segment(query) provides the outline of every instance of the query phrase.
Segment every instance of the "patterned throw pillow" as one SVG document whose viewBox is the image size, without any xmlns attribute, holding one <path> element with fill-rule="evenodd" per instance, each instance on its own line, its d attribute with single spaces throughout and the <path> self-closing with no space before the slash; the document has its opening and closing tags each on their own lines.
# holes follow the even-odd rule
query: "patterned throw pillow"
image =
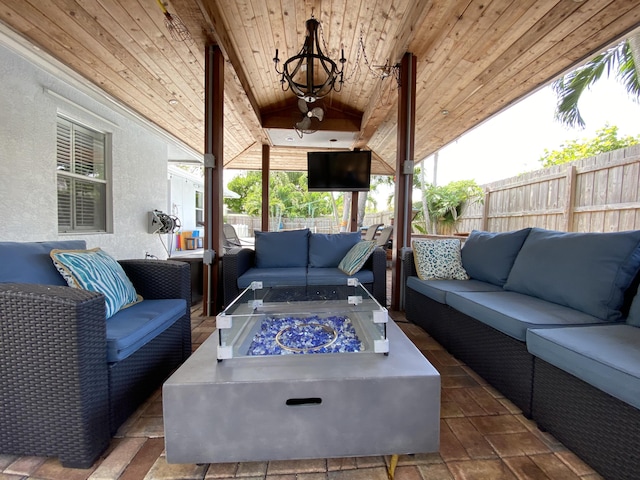
<svg viewBox="0 0 640 480">
<path fill-rule="evenodd" d="M 415 265 L 418 276 L 421 280 L 444 279 L 468 280 L 469 277 L 462 265 L 461 258 L 461 242 L 457 239 L 417 239 L 412 242 Z"/>
<path fill-rule="evenodd" d="M 372 240 L 373 241 L 360 241 L 354 245 L 340 262 L 338 268 L 346 274 L 348 275 L 352 275 L 358 272 L 376 248 L 376 241 Z"/>
<path fill-rule="evenodd" d="M 105 296 L 106 308 L 106 318 L 110 317 L 123 308 L 137 302 L 142 299 L 137 294 L 133 285 L 120 265 L 117 261 L 99 248 L 88 250 L 51 250 L 50 255 L 54 264 L 67 283 L 71 287 L 84 289 L 101 293 Z"/>
</svg>

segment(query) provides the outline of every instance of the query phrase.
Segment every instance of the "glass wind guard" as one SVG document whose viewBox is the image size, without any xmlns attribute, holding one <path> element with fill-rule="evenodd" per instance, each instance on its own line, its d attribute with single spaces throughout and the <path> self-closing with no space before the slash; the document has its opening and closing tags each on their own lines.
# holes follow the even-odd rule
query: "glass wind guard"
<svg viewBox="0 0 640 480">
<path fill-rule="evenodd" d="M 216 318 L 219 339 L 218 359 L 296 354 L 345 354 L 388 353 L 389 347 L 386 332 L 388 313 L 358 281 L 350 279 L 350 286 L 292 286 L 262 287 L 259 281 L 249 287 Z"/>
</svg>

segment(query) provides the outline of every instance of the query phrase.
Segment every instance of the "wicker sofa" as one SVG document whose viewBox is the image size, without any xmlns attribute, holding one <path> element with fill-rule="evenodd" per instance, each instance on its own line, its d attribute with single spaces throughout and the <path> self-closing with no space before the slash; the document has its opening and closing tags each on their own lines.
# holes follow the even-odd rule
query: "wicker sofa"
<svg viewBox="0 0 640 480">
<path fill-rule="evenodd" d="M 304 287 L 346 285 L 349 276 L 338 268 L 341 261 L 354 245 L 361 241 L 360 233 L 320 234 L 312 233 L 307 229 L 298 230 L 277 232 L 256 232 L 255 250 L 247 248 L 233 248 L 224 255 L 222 263 L 224 298 L 226 306 L 254 281 L 262 281 L 264 286 L 288 285 Z M 353 274 L 382 306 L 386 306 L 386 252 L 381 248 L 375 248 L 360 270 Z"/>
<path fill-rule="evenodd" d="M 522 412 L 552 434 L 608 479 L 637 478 L 640 464 L 640 298 L 636 295 L 640 268 L 640 231 L 605 233 L 562 233 L 535 228 L 503 233 L 472 232 L 460 253 L 461 262 L 470 280 L 422 280 L 417 276 L 412 248 L 403 251 L 403 267 L 405 274 L 405 306 L 407 319 L 421 326 L 455 356 L 467 364 L 521 408 Z"/>
<path fill-rule="evenodd" d="M 157 260 L 127 260 L 119 262 L 137 291 L 145 299 L 106 319 L 105 297 L 100 293 L 67 286 L 48 255 L 52 249 L 86 249 L 85 241 L 40 242 L 0 242 L 0 399 L 0 453 L 58 457 L 65 467 L 89 468 L 107 447 L 116 430 L 191 352 L 189 265 L 185 263 Z"/>
</svg>

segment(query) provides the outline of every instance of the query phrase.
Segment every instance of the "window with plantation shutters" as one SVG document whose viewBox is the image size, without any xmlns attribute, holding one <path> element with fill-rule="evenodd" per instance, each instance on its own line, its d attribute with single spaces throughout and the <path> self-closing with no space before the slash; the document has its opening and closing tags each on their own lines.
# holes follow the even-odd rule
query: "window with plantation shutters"
<svg viewBox="0 0 640 480">
<path fill-rule="evenodd" d="M 57 182 L 58 204 L 58 232 L 106 232 L 106 198 L 107 184 L 105 163 L 106 137 L 104 133 L 97 132 L 72 122 L 65 118 L 57 117 Z"/>
</svg>

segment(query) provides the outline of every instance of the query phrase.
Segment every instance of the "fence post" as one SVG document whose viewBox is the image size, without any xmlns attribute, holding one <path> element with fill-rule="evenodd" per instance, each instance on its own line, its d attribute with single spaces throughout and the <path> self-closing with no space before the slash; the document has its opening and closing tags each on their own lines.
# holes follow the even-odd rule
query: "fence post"
<svg viewBox="0 0 640 480">
<path fill-rule="evenodd" d="M 563 219 L 564 217 L 564 231 L 568 232 L 573 231 L 573 219 L 575 203 L 576 175 L 576 169 L 575 165 L 569 165 L 566 171 L 566 182 L 564 208 Z"/>
<path fill-rule="evenodd" d="M 490 193 L 491 193 L 489 188 L 486 188 L 485 190 L 483 210 L 482 219 L 482 230 L 487 231 L 488 231 L 488 223 L 489 209 Z"/>
</svg>

